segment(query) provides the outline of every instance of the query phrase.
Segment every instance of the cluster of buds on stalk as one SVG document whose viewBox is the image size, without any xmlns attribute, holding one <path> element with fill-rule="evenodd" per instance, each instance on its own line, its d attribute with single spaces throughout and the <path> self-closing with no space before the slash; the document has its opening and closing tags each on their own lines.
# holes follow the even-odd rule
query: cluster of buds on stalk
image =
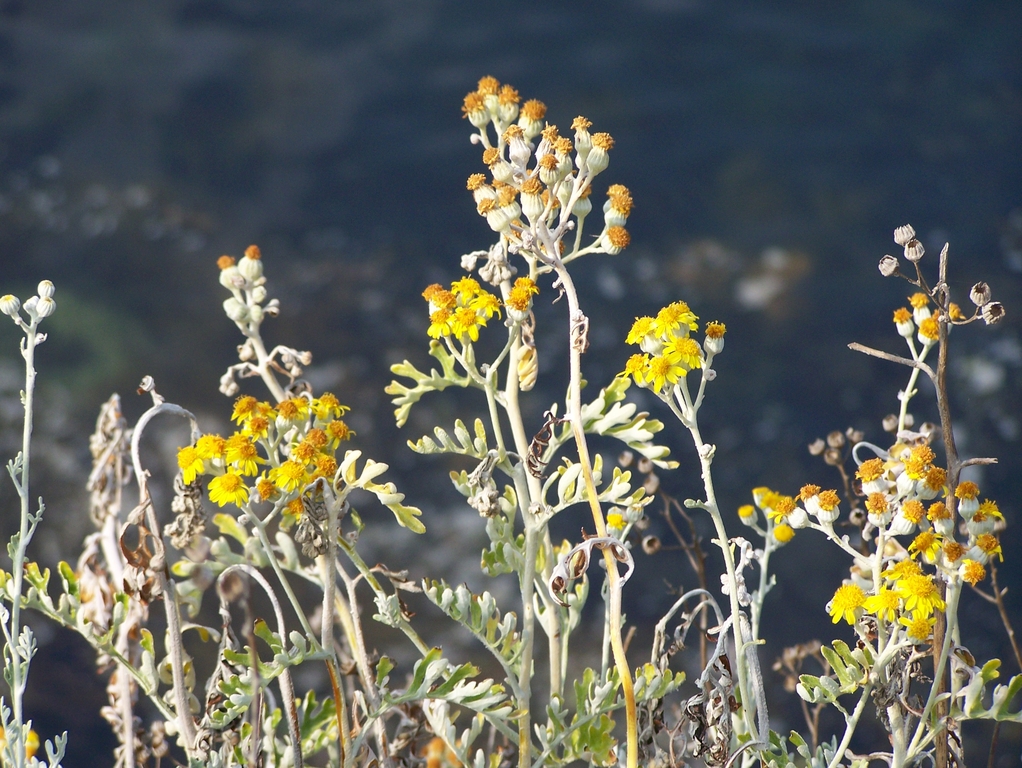
<svg viewBox="0 0 1022 768">
<path fill-rule="evenodd" d="M 577 116 L 572 123 L 573 137 L 561 136 L 556 125 L 546 122 L 546 105 L 535 99 L 520 105 L 518 90 L 491 77 L 480 79 L 477 90 L 464 97 L 463 114 L 477 130 L 471 140 L 484 147 L 482 158 L 491 178 L 480 172 L 469 177 L 467 185 L 474 198 L 479 215 L 485 217 L 490 228 L 501 235 L 502 250 L 550 265 L 558 259 L 565 263 L 586 253 L 618 253 L 631 242 L 625 224 L 633 206 L 632 196 L 623 185 L 611 185 L 603 208 L 604 224 L 594 243 L 582 248 L 580 228 L 594 206 L 590 200 L 593 179 L 607 168 L 614 141 L 608 133 L 590 133 L 591 121 Z M 568 230 L 576 231 L 573 247 L 567 249 L 562 241 Z"/>
</svg>

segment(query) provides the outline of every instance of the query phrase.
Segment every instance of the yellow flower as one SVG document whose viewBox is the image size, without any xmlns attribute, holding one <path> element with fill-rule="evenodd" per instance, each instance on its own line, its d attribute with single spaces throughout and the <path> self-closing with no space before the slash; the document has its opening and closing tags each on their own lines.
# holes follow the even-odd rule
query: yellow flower
<svg viewBox="0 0 1022 768">
<path fill-rule="evenodd" d="M 919 524 L 925 515 L 925 509 L 920 501 L 914 499 L 910 499 L 902 502 L 901 512 L 905 519 L 914 524 Z"/>
<path fill-rule="evenodd" d="M 270 422 L 268 417 L 260 415 L 250 417 L 246 422 L 242 433 L 254 440 L 262 439 L 267 437 Z"/>
<path fill-rule="evenodd" d="M 782 523 L 796 508 L 796 502 L 794 497 L 778 495 L 771 499 L 769 508 L 766 511 L 767 517 L 776 524 Z"/>
<path fill-rule="evenodd" d="M 234 465 L 241 474 L 252 476 L 258 474 L 258 465 L 266 463 L 259 455 L 256 447 L 248 436 L 242 433 L 236 433 L 227 440 L 226 453 L 226 460 L 228 464 Z"/>
<path fill-rule="evenodd" d="M 785 544 L 791 541 L 795 534 L 794 529 L 786 523 L 782 523 L 774 526 L 772 533 L 776 541 L 781 544 Z"/>
<path fill-rule="evenodd" d="M 904 464 L 906 473 L 912 480 L 919 480 L 923 478 L 935 458 L 935 454 L 929 446 L 923 445 L 911 449 L 909 457 L 905 459 Z"/>
<path fill-rule="evenodd" d="M 1000 511 L 998 506 L 995 501 L 986 498 L 980 505 L 976 515 L 992 516 L 997 519 L 1003 519 L 1003 515 Z"/>
<path fill-rule="evenodd" d="M 914 615 L 911 618 L 904 616 L 899 620 L 901 624 L 907 627 L 907 636 L 917 644 L 925 643 L 931 632 L 935 619 L 931 619 L 925 615 Z"/>
<path fill-rule="evenodd" d="M 897 582 L 903 579 L 919 575 L 921 574 L 921 568 L 914 560 L 906 559 L 888 567 L 882 574 L 887 581 Z"/>
<path fill-rule="evenodd" d="M 900 600 L 897 593 L 882 586 L 877 595 L 867 597 L 863 606 L 865 611 L 889 622 L 894 620 L 900 604 Z"/>
<path fill-rule="evenodd" d="M 335 418 L 343 415 L 349 408 L 341 404 L 334 394 L 327 392 L 323 392 L 320 397 L 313 400 L 311 406 L 313 412 L 318 420 L 325 421 L 331 418 Z"/>
<path fill-rule="evenodd" d="M 696 316 L 692 313 L 688 305 L 682 300 L 668 305 L 659 311 L 653 323 L 653 330 L 662 337 L 666 338 L 673 335 L 675 331 L 681 330 L 681 336 L 687 336 L 689 332 L 697 329 Z"/>
<path fill-rule="evenodd" d="M 965 559 L 962 564 L 959 571 L 963 580 L 974 586 L 986 577 L 986 572 L 984 566 L 980 563 L 974 560 L 969 559 Z"/>
<path fill-rule="evenodd" d="M 918 334 L 920 338 L 930 342 L 936 341 L 939 337 L 939 324 L 935 317 L 931 316 L 922 320 L 919 324 L 919 329 Z"/>
<path fill-rule="evenodd" d="M 248 501 L 249 491 L 240 475 L 229 472 L 210 481 L 209 486 L 209 492 L 210 500 L 222 507 L 227 503 L 231 503 L 240 506 Z"/>
<path fill-rule="evenodd" d="M 289 493 L 299 489 L 304 486 L 308 479 L 308 475 L 303 463 L 296 461 L 290 460 L 285 462 L 279 467 L 271 471 L 270 475 L 277 487 L 284 491 Z"/>
<path fill-rule="evenodd" d="M 428 336 L 435 339 L 439 339 L 442 336 L 450 335 L 451 331 L 450 323 L 451 313 L 448 309 L 439 309 L 430 315 L 430 325 L 427 331 Z"/>
<path fill-rule="evenodd" d="M 645 316 L 636 319 L 626 338 L 626 343 L 631 344 L 639 344 L 645 336 L 652 334 L 654 331 L 654 318 Z"/>
<path fill-rule="evenodd" d="M 861 588 L 853 584 L 847 584 L 838 588 L 831 601 L 829 611 L 832 618 L 832 623 L 838 623 L 842 618 L 850 624 L 854 624 L 856 619 L 855 611 L 863 606 L 867 598 Z"/>
<path fill-rule="evenodd" d="M 226 450 L 226 441 L 221 435 L 202 435 L 197 441 L 195 447 L 196 452 L 199 457 L 204 460 L 210 460 L 223 457 Z"/>
<path fill-rule="evenodd" d="M 535 282 L 527 277 L 521 277 L 516 280 L 508 295 L 506 302 L 506 306 L 520 313 L 525 313 L 529 308 L 534 294 L 538 294 L 539 290 Z"/>
<path fill-rule="evenodd" d="M 654 391 L 659 393 L 667 382 L 673 386 L 680 377 L 686 373 L 685 369 L 677 364 L 680 357 L 675 353 L 671 353 L 665 352 L 650 359 L 645 376 L 646 382 L 651 385 Z"/>
<path fill-rule="evenodd" d="M 708 338 L 715 339 L 722 339 L 726 332 L 726 327 L 724 323 L 715 321 L 711 321 L 706 324 L 705 333 Z"/>
<path fill-rule="evenodd" d="M 39 735 L 34 730 L 30 729 L 26 738 L 25 745 L 25 756 L 29 759 L 33 758 L 37 752 L 40 745 Z M 7 743 L 6 735 L 3 728 L 0 726 L 0 749 L 6 748 Z"/>
<path fill-rule="evenodd" d="M 301 497 L 296 497 L 285 505 L 284 512 L 295 517 L 300 517 L 304 511 L 304 504 Z"/>
<path fill-rule="evenodd" d="M 620 375 L 633 377 L 636 384 L 641 385 L 643 384 L 649 359 L 647 355 L 639 354 L 635 354 L 630 356 L 626 363 L 625 369 Z"/>
<path fill-rule="evenodd" d="M 976 499 L 979 494 L 979 489 L 977 485 L 969 480 L 959 483 L 955 490 L 955 496 L 959 499 Z"/>
<path fill-rule="evenodd" d="M 256 484 L 256 489 L 260 499 L 264 501 L 272 500 L 278 493 L 278 489 L 272 480 L 265 476 L 261 476 Z"/>
<path fill-rule="evenodd" d="M 912 316 L 907 308 L 902 307 L 894 311 L 893 322 L 897 324 L 901 324 L 909 322 L 911 320 Z"/>
<path fill-rule="evenodd" d="M 905 610 L 912 611 L 914 615 L 929 616 L 936 610 L 942 610 L 946 607 L 936 587 L 930 576 L 920 573 L 907 576 L 899 580 L 896 587 L 898 593 L 905 601 Z"/>
<path fill-rule="evenodd" d="M 351 439 L 355 434 L 343 420 L 336 420 L 326 425 L 326 432 L 330 440 L 330 447 L 336 449 L 340 443 Z"/>
<path fill-rule="evenodd" d="M 179 449 L 177 458 L 179 466 L 182 472 L 184 484 L 190 484 L 195 481 L 196 476 L 204 471 L 203 461 L 196 450 L 193 446 L 186 446 Z"/>
<path fill-rule="evenodd" d="M 739 506 L 738 511 L 740 518 L 745 519 L 754 517 L 756 513 L 755 507 L 750 504 Z"/>
<path fill-rule="evenodd" d="M 474 310 L 481 313 L 485 318 L 489 319 L 495 314 L 500 317 L 500 302 L 497 297 L 490 293 L 482 290 L 477 297 L 472 300 L 469 306 Z"/>
<path fill-rule="evenodd" d="M 451 287 L 451 291 L 456 297 L 464 299 L 466 303 L 478 294 L 481 290 L 478 282 L 473 278 L 466 276 L 460 280 L 453 282 Z"/>
<path fill-rule="evenodd" d="M 255 397 L 249 396 L 240 396 L 235 402 L 231 419 L 239 424 L 255 412 L 258 402 Z"/>
<path fill-rule="evenodd" d="M 280 402 L 277 406 L 277 412 L 279 417 L 292 424 L 307 419 L 311 410 L 311 402 L 307 399 L 303 397 L 294 397 Z"/>
<path fill-rule="evenodd" d="M 975 544 L 985 553 L 990 557 L 997 554 L 1003 562 L 1003 555 L 1001 546 L 997 537 L 992 534 L 982 534 L 976 538 Z"/>
<path fill-rule="evenodd" d="M 869 482 L 880 478 L 884 472 L 884 464 L 882 460 L 878 458 L 874 458 L 863 462 L 859 467 L 856 473 L 856 477 L 864 482 Z"/>
<path fill-rule="evenodd" d="M 941 543 L 937 535 L 930 531 L 921 531 L 910 544 L 908 548 L 909 552 L 915 555 L 921 555 L 929 563 L 933 563 L 941 549 Z"/>
<path fill-rule="evenodd" d="M 929 303 L 929 297 L 924 293 L 918 292 L 909 297 L 910 304 L 916 309 L 921 309 L 927 307 Z"/>
<path fill-rule="evenodd" d="M 697 341 L 691 337 L 674 338 L 666 347 L 667 351 L 678 355 L 679 361 L 686 371 L 701 368 L 702 366 L 702 351 Z"/>
<path fill-rule="evenodd" d="M 606 524 L 608 528 L 622 531 L 625 526 L 625 521 L 623 516 L 619 513 L 614 512 L 607 515 Z"/>
<path fill-rule="evenodd" d="M 453 335 L 464 341 L 463 337 L 467 335 L 472 342 L 478 341 L 479 337 L 479 327 L 486 324 L 485 319 L 479 317 L 475 311 L 469 307 L 461 307 L 455 311 L 449 322 Z"/>
</svg>

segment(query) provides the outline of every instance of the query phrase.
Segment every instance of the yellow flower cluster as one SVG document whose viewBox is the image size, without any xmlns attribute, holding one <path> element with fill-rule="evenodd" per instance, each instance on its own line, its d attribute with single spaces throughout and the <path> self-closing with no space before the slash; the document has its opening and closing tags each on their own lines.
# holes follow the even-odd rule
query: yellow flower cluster
<svg viewBox="0 0 1022 768">
<path fill-rule="evenodd" d="M 338 468 L 335 453 L 341 443 L 355 435 L 340 417 L 348 410 L 332 393 L 324 393 L 318 398 L 299 396 L 284 400 L 275 406 L 250 396 L 239 397 L 235 403 L 231 419 L 241 428 L 228 438 L 213 434 L 202 435 L 193 445 L 179 448 L 177 458 L 184 482 L 190 484 L 202 475 L 213 475 L 207 486 L 210 500 L 220 506 L 231 504 L 241 507 L 249 502 L 254 487 L 260 501 L 278 500 L 281 496 L 297 496 L 306 485 L 321 477 L 332 480 Z M 295 507 L 289 511 L 300 511 L 300 503 Z M 256 478 L 251 486 L 246 478 Z"/>
<path fill-rule="evenodd" d="M 475 279 L 467 276 L 457 281 L 453 282 L 449 291 L 438 284 L 432 284 L 423 291 L 422 296 L 429 304 L 430 325 L 427 332 L 430 337 L 437 339 L 446 336 L 450 336 L 464 343 L 479 341 L 479 328 L 485 327 L 487 322 L 495 314 L 500 317 L 501 302 L 496 296 L 483 289 Z"/>
<path fill-rule="evenodd" d="M 974 585 L 986 578 L 986 563 L 993 557 L 1003 557 L 996 529 L 1003 516 L 994 500 L 980 500 L 980 488 L 970 480 L 959 483 L 953 493 L 968 541 L 958 542 L 952 514 L 948 507 L 950 492 L 946 470 L 934 464 L 937 455 L 926 442 L 910 445 L 899 441 L 883 455 L 863 461 L 856 471 L 870 525 L 887 530 L 888 536 L 913 535 L 907 546 L 908 557 L 895 553 L 886 558 L 881 583 L 844 584 L 836 591 L 828 609 L 834 622 L 843 618 L 853 625 L 863 612 L 874 615 L 878 620 L 902 625 L 909 640 L 921 644 L 929 641 L 937 612 L 946 609 L 935 579 L 936 575 Z M 918 323 L 921 328 L 932 319 L 924 293 L 912 297 L 913 310 L 923 316 L 911 317 L 907 308 L 895 314 L 895 323 Z M 924 564 L 935 568 L 934 572 L 923 572 Z"/>
<path fill-rule="evenodd" d="M 626 343 L 636 345 L 642 349 L 642 353 L 632 355 L 626 363 L 624 371 L 618 375 L 631 376 L 638 385 L 648 387 L 659 394 L 667 386 L 672 387 L 691 370 L 702 368 L 707 358 L 707 353 L 711 357 L 722 349 L 725 326 L 717 322 L 708 323 L 706 327 L 705 351 L 689 333 L 698 330 L 697 317 L 684 301 L 677 301 L 661 309 L 655 317 L 648 316 L 636 318 L 626 338 Z"/>
</svg>

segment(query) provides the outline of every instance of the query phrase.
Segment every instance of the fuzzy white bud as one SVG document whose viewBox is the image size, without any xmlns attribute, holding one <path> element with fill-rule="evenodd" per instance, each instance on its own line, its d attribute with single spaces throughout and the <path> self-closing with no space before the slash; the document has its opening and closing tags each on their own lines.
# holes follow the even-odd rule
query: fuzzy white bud
<svg viewBox="0 0 1022 768">
<path fill-rule="evenodd" d="M 0 298 L 0 312 L 13 318 L 17 315 L 21 307 L 21 303 L 19 299 L 11 294 L 7 294 Z"/>
<path fill-rule="evenodd" d="M 257 303 L 261 303 L 266 300 L 267 295 L 267 291 L 265 286 L 259 285 L 252 289 L 251 293 L 253 301 Z"/>
<path fill-rule="evenodd" d="M 54 284 L 48 280 L 43 280 L 38 284 L 37 291 L 38 295 L 42 298 L 52 298 L 55 290 Z"/>
<path fill-rule="evenodd" d="M 244 278 L 250 282 L 254 282 L 263 276 L 263 263 L 261 259 L 252 259 L 245 255 L 237 264 L 237 269 Z"/>
<path fill-rule="evenodd" d="M 226 299 L 223 303 L 223 307 L 226 314 L 232 321 L 239 323 L 246 322 L 249 318 L 249 310 L 245 303 L 233 297 Z"/>
<path fill-rule="evenodd" d="M 589 214 L 592 209 L 592 203 L 589 197 L 587 197 L 578 199 L 572 209 L 572 214 L 580 218 Z"/>
<path fill-rule="evenodd" d="M 52 315 L 56 308 L 56 303 L 52 298 L 46 297 L 41 297 L 37 302 L 35 310 L 36 315 L 41 319 Z"/>
<path fill-rule="evenodd" d="M 601 172 L 607 168 L 609 164 L 609 155 L 606 150 L 599 147 L 593 147 L 586 158 L 586 165 L 591 175 L 595 175 Z"/>
<path fill-rule="evenodd" d="M 234 290 L 244 287 L 245 279 L 236 265 L 233 265 L 221 270 L 219 276 L 219 282 L 227 289 Z"/>
</svg>

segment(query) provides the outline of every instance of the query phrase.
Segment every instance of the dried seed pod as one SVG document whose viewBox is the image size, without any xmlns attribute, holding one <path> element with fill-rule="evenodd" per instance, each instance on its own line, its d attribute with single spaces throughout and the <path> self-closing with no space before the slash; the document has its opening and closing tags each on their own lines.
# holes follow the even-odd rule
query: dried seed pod
<svg viewBox="0 0 1022 768">
<path fill-rule="evenodd" d="M 646 474 L 652 472 L 654 468 L 654 463 L 648 458 L 644 457 L 639 460 L 637 465 L 637 469 L 639 473 Z"/>
<path fill-rule="evenodd" d="M 808 445 L 808 450 L 811 455 L 818 456 L 822 454 L 826 446 L 824 439 L 818 438 Z"/>
<path fill-rule="evenodd" d="M 879 270 L 884 277 L 889 277 L 897 273 L 899 268 L 897 258 L 890 255 L 885 255 L 880 261 L 878 266 Z"/>
<path fill-rule="evenodd" d="M 836 430 L 828 434 L 826 439 L 828 447 L 835 448 L 841 448 L 845 445 L 846 441 L 845 435 L 841 432 Z"/>
<path fill-rule="evenodd" d="M 970 291 L 970 299 L 975 306 L 981 307 L 991 301 L 991 290 L 989 285 L 982 281 L 975 284 Z"/>
<path fill-rule="evenodd" d="M 846 430 L 845 435 L 850 443 L 855 444 L 861 442 L 864 438 L 864 432 L 850 427 Z"/>
<path fill-rule="evenodd" d="M 619 454 L 617 461 L 622 468 L 626 468 L 630 466 L 634 460 L 634 452 L 626 450 Z"/>
<path fill-rule="evenodd" d="M 915 238 L 915 231 L 911 225 L 906 224 L 897 228 L 894 233 L 894 241 L 899 245 L 904 246 Z"/>
<path fill-rule="evenodd" d="M 825 463 L 831 466 L 839 466 L 842 462 L 842 454 L 840 449 L 831 447 L 826 450 L 823 454 L 823 456 Z"/>
<path fill-rule="evenodd" d="M 659 476 L 654 473 L 650 473 L 647 477 L 642 487 L 647 495 L 654 495 L 659 488 L 660 482 Z"/>
<path fill-rule="evenodd" d="M 988 325 L 996 324 L 1004 318 L 1005 314 L 1003 303 L 990 301 L 983 305 L 981 312 L 984 322 Z"/>
<path fill-rule="evenodd" d="M 925 250 L 921 242 L 916 239 L 912 239 L 906 245 L 905 243 L 904 252 L 905 258 L 909 261 L 915 263 L 921 260 L 925 252 Z"/>
<path fill-rule="evenodd" d="M 899 417 L 895 414 L 889 414 L 882 419 L 882 426 L 885 432 L 893 433 L 898 429 Z"/>
<path fill-rule="evenodd" d="M 649 534 L 642 539 L 642 548 L 645 553 L 650 555 L 655 554 L 661 549 L 661 543 L 658 537 Z"/>
</svg>

